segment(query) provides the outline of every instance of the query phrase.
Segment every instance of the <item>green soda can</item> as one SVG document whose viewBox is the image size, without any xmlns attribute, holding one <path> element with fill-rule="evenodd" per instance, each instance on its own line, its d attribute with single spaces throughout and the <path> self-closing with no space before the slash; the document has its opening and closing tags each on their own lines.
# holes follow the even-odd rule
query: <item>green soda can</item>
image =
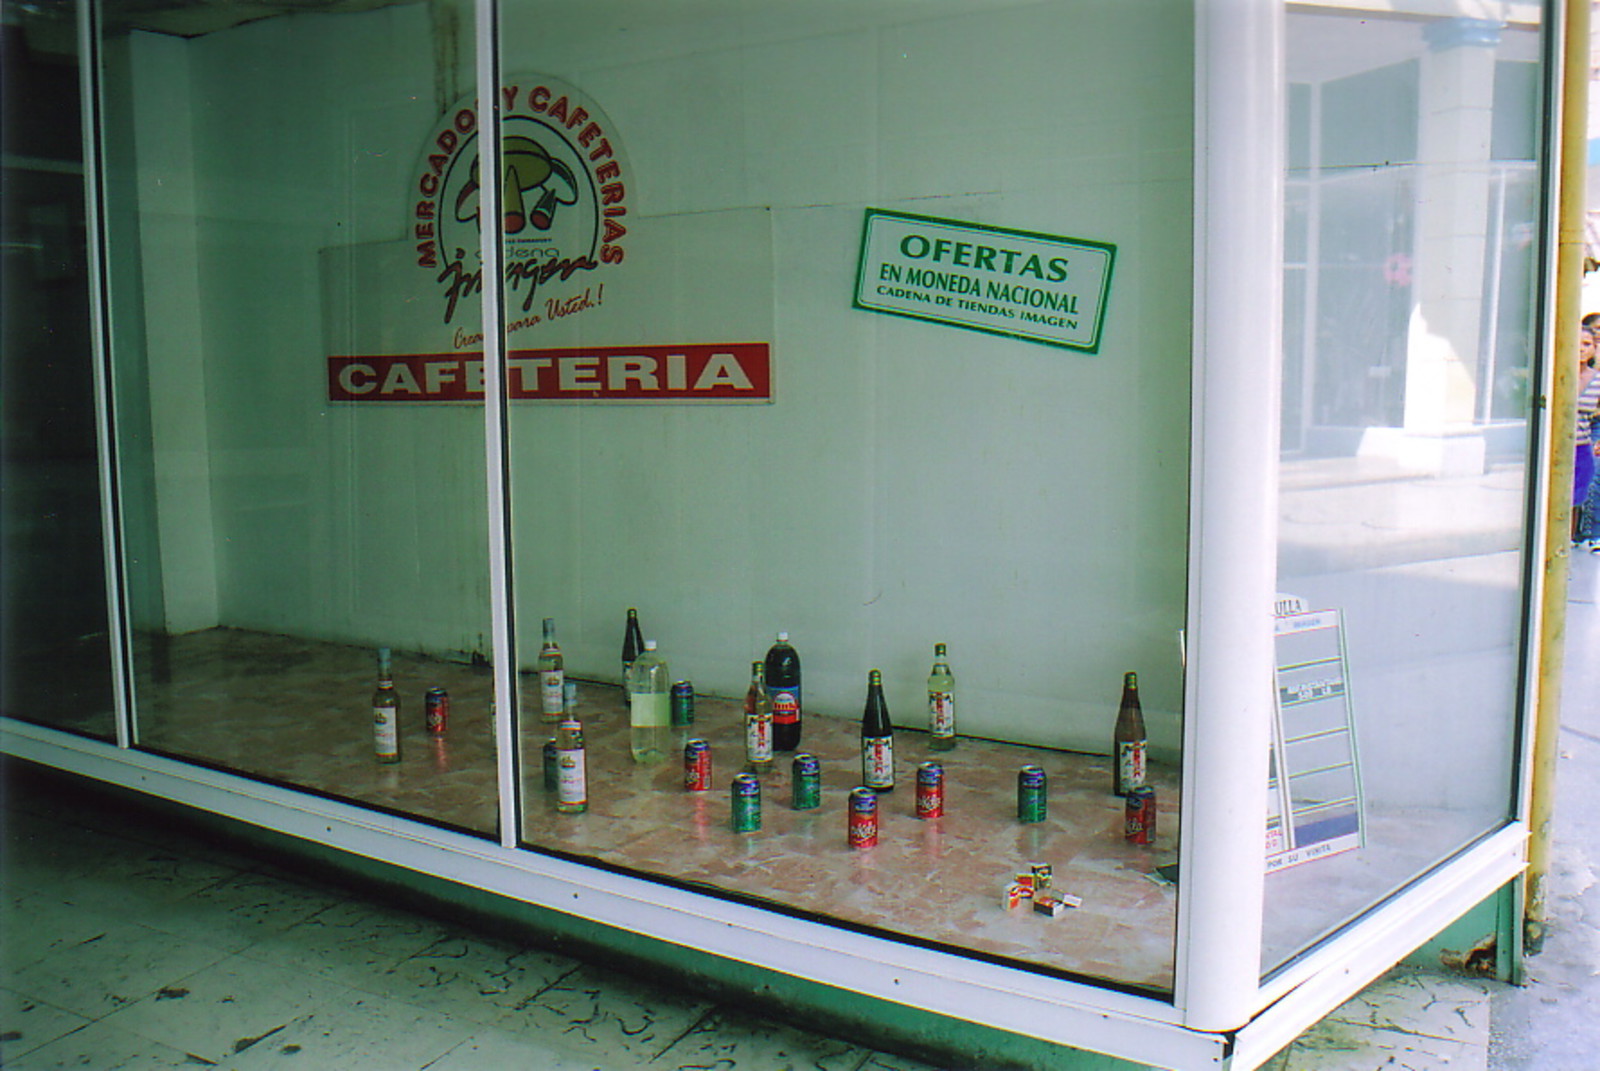
<svg viewBox="0 0 1600 1071">
<path fill-rule="evenodd" d="M 792 809 L 797 810 L 814 809 L 821 806 L 820 761 L 812 753 L 802 752 L 795 755 L 792 765 Z"/>
<path fill-rule="evenodd" d="M 1026 765 L 1019 771 L 1017 783 L 1018 821 L 1022 823 L 1035 823 L 1045 821 L 1047 817 L 1047 781 L 1046 774 L 1042 767 L 1035 765 Z"/>
<path fill-rule="evenodd" d="M 738 773 L 733 779 L 731 790 L 731 828 L 734 833 L 748 833 L 760 830 L 761 822 L 760 782 L 756 775 L 748 773 Z"/>
</svg>

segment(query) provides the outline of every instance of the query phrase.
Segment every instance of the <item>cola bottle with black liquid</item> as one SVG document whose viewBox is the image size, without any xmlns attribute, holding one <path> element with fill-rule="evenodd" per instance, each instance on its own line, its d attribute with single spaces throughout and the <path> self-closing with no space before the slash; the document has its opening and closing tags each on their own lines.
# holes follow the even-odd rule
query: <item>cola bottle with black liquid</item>
<svg viewBox="0 0 1600 1071">
<path fill-rule="evenodd" d="M 767 653 L 764 666 L 766 687 L 772 702 L 773 716 L 773 746 L 776 751 L 792 752 L 799 746 L 802 730 L 802 713 L 801 664 L 795 648 L 788 643 L 788 632 L 778 632 L 776 641 Z"/>
</svg>

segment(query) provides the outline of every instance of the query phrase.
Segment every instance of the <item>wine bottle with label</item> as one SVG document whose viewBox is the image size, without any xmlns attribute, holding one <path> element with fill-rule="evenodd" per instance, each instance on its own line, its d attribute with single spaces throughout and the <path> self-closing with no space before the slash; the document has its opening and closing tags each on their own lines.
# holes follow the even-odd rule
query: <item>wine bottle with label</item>
<svg viewBox="0 0 1600 1071">
<path fill-rule="evenodd" d="M 548 723 L 560 720 L 565 704 L 565 685 L 563 657 L 555 638 L 555 624 L 553 618 L 544 618 L 543 623 L 543 645 L 536 664 L 540 685 L 542 719 Z"/>
<path fill-rule="evenodd" d="M 581 722 L 575 717 L 568 717 L 559 722 L 555 742 L 557 810 L 562 813 L 581 813 L 587 809 L 586 758 Z"/>
<path fill-rule="evenodd" d="M 1137 674 L 1133 672 L 1125 672 L 1123 693 L 1114 729 L 1113 755 L 1114 771 L 1113 793 L 1119 796 L 1127 796 L 1132 790 L 1144 787 L 1146 779 L 1147 737 L 1138 690 Z"/>
<path fill-rule="evenodd" d="M 377 762 L 387 764 L 398 763 L 401 757 L 399 736 L 400 698 L 394 687 L 390 648 L 378 648 L 377 683 L 371 700 L 375 758 Z"/>
<path fill-rule="evenodd" d="M 758 660 L 752 662 L 752 678 L 745 698 L 744 709 L 746 752 L 746 770 L 761 773 L 773 768 L 773 705 L 764 682 L 764 663 Z"/>
<path fill-rule="evenodd" d="M 884 696 L 880 670 L 872 669 L 869 675 L 868 692 L 861 727 L 862 785 L 879 793 L 892 791 L 896 785 L 893 755 L 893 730 Z"/>
<path fill-rule="evenodd" d="M 948 661 L 946 644 L 936 643 L 934 649 L 934 660 L 927 684 L 930 743 L 931 749 L 938 751 L 951 750 L 956 746 L 955 683 Z"/>
</svg>

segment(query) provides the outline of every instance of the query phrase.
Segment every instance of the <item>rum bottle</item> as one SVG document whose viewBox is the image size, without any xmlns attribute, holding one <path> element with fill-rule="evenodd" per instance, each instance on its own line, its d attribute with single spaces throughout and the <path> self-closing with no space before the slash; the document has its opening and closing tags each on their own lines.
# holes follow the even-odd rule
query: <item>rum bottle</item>
<svg viewBox="0 0 1600 1071">
<path fill-rule="evenodd" d="M 954 680 L 948 661 L 946 644 L 936 643 L 934 649 L 934 662 L 927 682 L 930 747 L 937 751 L 952 750 L 956 745 L 956 734 Z"/>
<path fill-rule="evenodd" d="M 563 813 L 582 813 L 587 807 L 586 760 L 581 722 L 575 717 L 570 716 L 559 722 L 555 739 L 556 789 L 557 811 Z"/>
<path fill-rule="evenodd" d="M 746 770 L 759 773 L 770 770 L 773 765 L 773 704 L 764 682 L 764 663 L 758 660 L 752 662 L 752 678 L 745 698 L 744 709 L 746 756 Z"/>
<path fill-rule="evenodd" d="M 772 700 L 773 722 L 773 748 L 778 751 L 793 751 L 799 746 L 802 728 L 801 697 L 801 667 L 797 652 L 789 643 L 787 632 L 778 632 L 775 643 L 767 653 L 764 666 L 766 688 Z"/>
<path fill-rule="evenodd" d="M 652 763 L 664 761 L 671 747 L 670 677 L 667 663 L 656 654 L 656 641 L 647 640 L 641 653 L 630 670 L 628 687 L 631 733 L 631 749 L 634 760 L 639 763 Z"/>
<path fill-rule="evenodd" d="M 372 697 L 372 719 L 376 762 L 385 764 L 398 763 L 400 759 L 399 723 L 400 713 L 400 699 L 394 687 L 390 651 L 389 647 L 378 648 L 377 684 Z"/>
<path fill-rule="evenodd" d="M 1146 778 L 1147 736 L 1138 693 L 1137 675 L 1133 672 L 1126 672 L 1121 702 L 1114 730 L 1114 776 L 1113 793 L 1119 796 L 1127 796 L 1132 790 L 1144 787 Z"/>
<path fill-rule="evenodd" d="M 893 731 L 884 697 L 880 670 L 872 669 L 869 675 L 868 692 L 861 727 L 862 785 L 878 793 L 893 791 L 895 784 L 893 753 Z"/>
<path fill-rule="evenodd" d="M 544 618 L 543 623 L 543 645 L 536 664 L 540 685 L 542 719 L 547 722 L 559 721 L 563 712 L 565 703 L 564 659 L 555 638 L 555 624 L 553 618 Z"/>
</svg>

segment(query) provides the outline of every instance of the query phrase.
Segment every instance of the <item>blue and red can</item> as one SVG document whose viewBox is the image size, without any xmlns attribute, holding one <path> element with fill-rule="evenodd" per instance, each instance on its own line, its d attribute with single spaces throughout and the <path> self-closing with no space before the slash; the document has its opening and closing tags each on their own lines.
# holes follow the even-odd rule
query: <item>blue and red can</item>
<svg viewBox="0 0 1600 1071">
<path fill-rule="evenodd" d="M 685 790 L 693 792 L 709 791 L 712 787 L 712 760 L 709 742 L 703 739 L 690 739 L 684 748 L 684 776 Z"/>
<path fill-rule="evenodd" d="M 1126 798 L 1125 809 L 1125 839 L 1130 843 L 1141 845 L 1150 845 L 1156 836 L 1157 811 L 1155 789 L 1147 786 L 1130 790 Z"/>
<path fill-rule="evenodd" d="M 849 846 L 854 849 L 870 848 L 878 845 L 879 821 L 877 792 L 865 787 L 859 787 L 852 790 L 849 797 L 847 834 Z"/>
<path fill-rule="evenodd" d="M 915 811 L 917 817 L 921 819 L 929 819 L 943 816 L 945 799 L 944 770 L 940 763 L 931 761 L 920 764 L 917 769 Z"/>
</svg>

